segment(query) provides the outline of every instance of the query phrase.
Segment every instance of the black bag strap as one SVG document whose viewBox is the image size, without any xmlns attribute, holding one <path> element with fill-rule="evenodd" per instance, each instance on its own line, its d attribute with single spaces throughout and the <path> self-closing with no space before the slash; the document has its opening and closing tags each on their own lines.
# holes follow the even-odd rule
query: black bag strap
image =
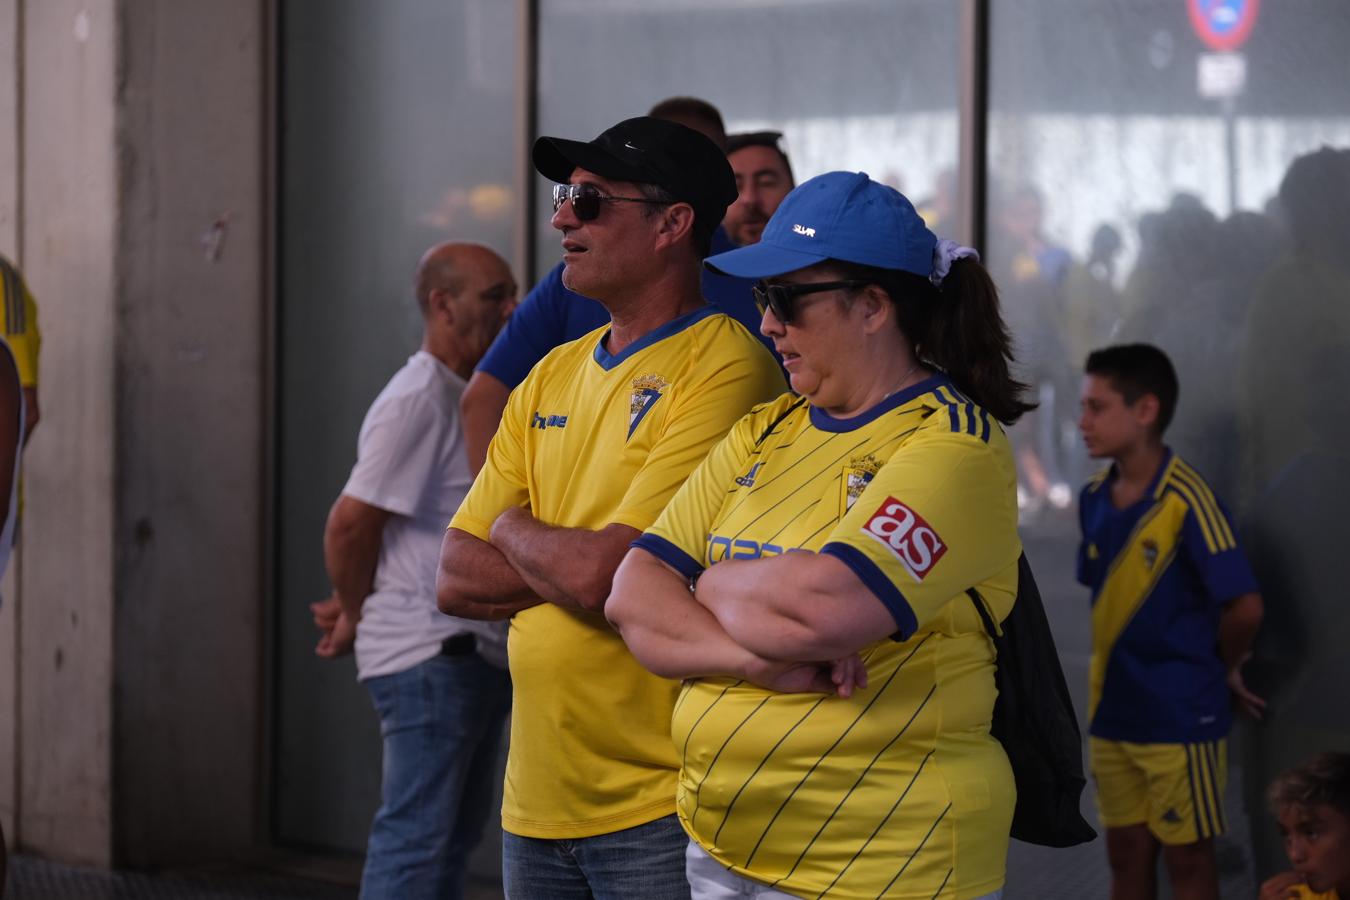
<svg viewBox="0 0 1350 900">
<path fill-rule="evenodd" d="M 984 629 L 997 646 L 998 631 L 981 594 L 973 587 L 966 590 L 967 595 L 971 598 L 973 604 L 983 624 Z"/>
<path fill-rule="evenodd" d="M 755 441 L 754 448 L 757 450 L 760 446 L 774 431 L 785 419 L 806 403 L 807 397 L 800 397 L 771 422 Z"/>
</svg>

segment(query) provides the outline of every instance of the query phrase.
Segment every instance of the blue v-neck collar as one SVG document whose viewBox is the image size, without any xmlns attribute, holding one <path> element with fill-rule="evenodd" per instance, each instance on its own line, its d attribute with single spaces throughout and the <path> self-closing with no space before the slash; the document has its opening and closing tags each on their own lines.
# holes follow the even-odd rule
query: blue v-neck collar
<svg viewBox="0 0 1350 900">
<path fill-rule="evenodd" d="M 649 332 L 630 344 L 617 354 L 611 354 L 606 349 L 606 343 L 611 332 L 607 329 L 596 345 L 593 355 L 594 361 L 604 370 L 609 371 L 620 365 L 636 353 L 660 341 L 677 333 L 706 318 L 719 312 L 718 308 L 711 305 L 705 305 L 700 308 L 676 318 Z"/>
</svg>

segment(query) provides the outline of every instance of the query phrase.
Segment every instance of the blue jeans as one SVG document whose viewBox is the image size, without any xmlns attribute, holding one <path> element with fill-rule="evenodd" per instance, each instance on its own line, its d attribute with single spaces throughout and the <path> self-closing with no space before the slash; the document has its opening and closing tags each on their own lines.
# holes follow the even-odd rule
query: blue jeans
<svg viewBox="0 0 1350 900">
<path fill-rule="evenodd" d="M 402 672 L 373 678 L 365 681 L 380 719 L 383 742 L 382 803 L 372 823 L 360 893 L 362 900 L 418 900 L 425 898 L 458 900 L 462 895 L 467 857 L 481 839 L 491 802 L 497 753 L 511 695 L 509 673 L 486 662 L 474 652 L 459 657 L 438 656 Z"/>
<path fill-rule="evenodd" d="M 662 819 L 609 834 L 573 839 L 536 839 L 503 833 L 503 879 L 507 900 L 685 900 L 691 898 L 685 872 L 685 851 L 689 840 L 673 814 Z"/>
</svg>

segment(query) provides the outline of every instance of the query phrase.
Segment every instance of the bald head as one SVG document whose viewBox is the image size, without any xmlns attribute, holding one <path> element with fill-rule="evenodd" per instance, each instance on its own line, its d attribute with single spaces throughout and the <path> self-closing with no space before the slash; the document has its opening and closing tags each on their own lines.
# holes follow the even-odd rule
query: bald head
<svg viewBox="0 0 1350 900">
<path fill-rule="evenodd" d="M 415 278 L 415 292 L 425 323 L 424 347 L 452 369 L 467 378 L 515 307 L 517 286 L 505 260 L 485 245 L 469 242 L 446 242 L 430 247 L 419 261 Z"/>
<path fill-rule="evenodd" d="M 415 276 L 415 294 L 424 315 L 428 312 L 433 291 L 443 291 L 457 296 L 463 291 L 468 273 L 477 268 L 490 268 L 509 271 L 505 261 L 487 246 L 473 242 L 460 242 L 452 241 L 434 245 L 425 252 L 418 263 Z"/>
</svg>

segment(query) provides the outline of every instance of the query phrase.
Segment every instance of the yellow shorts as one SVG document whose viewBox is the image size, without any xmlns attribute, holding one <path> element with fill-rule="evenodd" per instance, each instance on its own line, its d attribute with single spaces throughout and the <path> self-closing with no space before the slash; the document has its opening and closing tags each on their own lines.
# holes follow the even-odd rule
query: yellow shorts
<svg viewBox="0 0 1350 900">
<path fill-rule="evenodd" d="M 1187 744 L 1135 743 L 1089 738 L 1090 767 L 1094 780 L 1101 823 L 1108 828 L 1144 824 L 1161 843 L 1171 845 L 1188 844 L 1226 832 L 1223 797 L 1226 781 L 1226 740 Z"/>
</svg>

